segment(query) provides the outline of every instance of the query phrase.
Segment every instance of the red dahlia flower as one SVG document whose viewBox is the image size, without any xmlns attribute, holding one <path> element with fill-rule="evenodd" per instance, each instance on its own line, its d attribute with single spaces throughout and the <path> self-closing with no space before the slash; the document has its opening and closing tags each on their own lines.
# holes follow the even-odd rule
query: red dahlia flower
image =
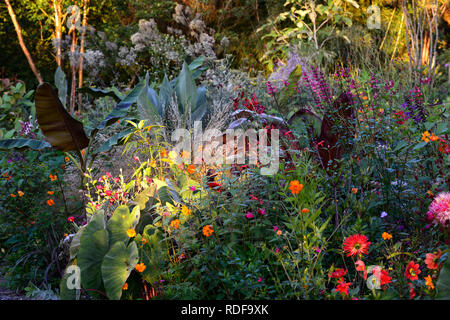
<svg viewBox="0 0 450 320">
<path fill-rule="evenodd" d="M 414 261 L 410 261 L 407 266 L 405 272 L 405 277 L 411 280 L 418 280 L 418 276 L 421 272 L 421 270 L 419 268 L 419 264 L 415 264 Z"/>
<path fill-rule="evenodd" d="M 344 252 L 347 253 L 347 256 L 362 256 L 362 254 L 368 254 L 368 249 L 371 242 L 369 242 L 367 237 L 364 235 L 355 234 L 345 239 L 344 244 Z"/>
<path fill-rule="evenodd" d="M 342 279 L 340 279 L 336 288 L 336 291 L 344 294 L 346 295 L 350 294 L 348 292 L 350 285 L 352 285 L 352 283 L 347 283 Z"/>
<path fill-rule="evenodd" d="M 347 270 L 340 268 L 337 269 L 333 272 L 330 274 L 329 275 L 330 278 L 342 278 L 347 272 Z"/>
</svg>

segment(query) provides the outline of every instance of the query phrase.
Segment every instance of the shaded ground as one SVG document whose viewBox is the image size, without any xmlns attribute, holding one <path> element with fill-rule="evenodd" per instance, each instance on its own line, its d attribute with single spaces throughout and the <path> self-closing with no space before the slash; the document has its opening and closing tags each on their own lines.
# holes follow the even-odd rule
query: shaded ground
<svg viewBox="0 0 450 320">
<path fill-rule="evenodd" d="M 22 295 L 16 293 L 4 287 L 4 280 L 0 278 L 0 300 L 30 300 L 30 299 Z"/>
</svg>

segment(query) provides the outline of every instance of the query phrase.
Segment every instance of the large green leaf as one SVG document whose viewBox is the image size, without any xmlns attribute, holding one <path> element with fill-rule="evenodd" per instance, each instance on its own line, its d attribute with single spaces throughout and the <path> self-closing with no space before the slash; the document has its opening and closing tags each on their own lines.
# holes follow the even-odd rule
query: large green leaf
<svg viewBox="0 0 450 320">
<path fill-rule="evenodd" d="M 144 80 L 142 81 L 132 89 L 127 95 L 105 118 L 96 128 L 98 130 L 102 129 L 114 123 L 118 120 L 127 115 L 129 109 L 137 100 L 145 86 Z"/>
<path fill-rule="evenodd" d="M 89 140 L 84 131 L 82 123 L 71 117 L 64 107 L 57 95 L 50 85 L 47 83 L 43 83 L 37 88 L 35 96 L 36 115 L 38 123 L 43 133 L 54 148 L 66 152 L 74 150 L 81 150 L 87 147 L 89 143 Z"/>
<path fill-rule="evenodd" d="M 80 290 L 75 288 L 71 289 L 69 289 L 68 282 L 68 280 L 73 280 L 68 278 L 76 275 L 74 274 L 68 273 L 67 270 L 69 267 L 76 264 L 70 263 L 67 267 L 62 278 L 60 282 L 60 299 L 63 300 L 78 300 L 80 296 Z"/>
<path fill-rule="evenodd" d="M 143 273 L 144 278 L 147 282 L 152 283 L 158 280 L 161 273 L 165 270 L 164 267 L 165 258 L 164 253 L 166 252 L 163 247 L 162 244 L 163 237 L 161 233 L 157 228 L 150 224 L 143 229 L 142 236 L 140 234 L 136 236 L 135 243 L 141 244 L 142 239 L 146 239 L 145 245 L 139 247 L 139 255 L 142 261 L 146 266 L 146 268 Z"/>
<path fill-rule="evenodd" d="M 108 232 L 105 228 L 105 219 L 103 211 L 99 211 L 93 215 L 92 219 L 86 226 L 81 236 L 80 247 L 79 251 L 77 255 L 78 265 L 81 270 L 81 284 L 84 289 L 95 289 L 99 290 L 102 286 L 101 267 L 103 259 L 109 248 L 109 237 Z"/>
<path fill-rule="evenodd" d="M 449 252 L 447 258 L 442 268 L 437 282 L 436 285 L 436 290 L 437 292 L 436 299 L 441 300 L 450 300 L 450 254 Z"/>
<path fill-rule="evenodd" d="M 184 62 L 182 69 L 177 81 L 176 86 L 176 92 L 179 104 L 180 109 L 180 113 L 186 115 L 190 114 L 196 105 L 197 99 L 197 89 L 192 73 L 189 69 L 188 65 Z"/>
<path fill-rule="evenodd" d="M 125 136 L 131 133 L 135 129 L 131 128 L 118 133 L 114 135 L 104 143 L 97 149 L 96 153 L 106 152 L 110 150 L 115 146 L 117 145 L 121 145 L 124 141 L 123 142 Z"/>
<path fill-rule="evenodd" d="M 199 87 L 197 91 L 197 99 L 195 107 L 196 108 L 192 110 L 192 121 L 201 121 L 202 119 L 205 115 L 207 111 L 207 102 L 206 91 L 207 91 L 205 87 Z"/>
<path fill-rule="evenodd" d="M 139 261 L 139 258 L 137 246 L 135 242 L 131 242 L 127 248 L 124 242 L 116 242 L 108 252 L 104 258 L 101 268 L 102 277 L 107 296 L 113 300 L 119 300 L 122 293 L 122 288 L 129 276 L 131 272 Z"/>
<path fill-rule="evenodd" d="M 141 93 L 138 98 L 137 103 L 139 111 L 144 118 L 150 120 L 150 124 L 161 123 L 161 118 L 163 115 L 163 109 L 159 101 L 159 99 L 154 89 L 148 84 L 149 78 L 149 74 L 147 72 L 144 84 L 145 84 L 143 89 Z"/>
<path fill-rule="evenodd" d="M 51 146 L 48 142 L 40 140 L 32 139 L 6 139 L 4 140 L 0 140 L 0 150 L 4 150 L 17 149 L 19 150 L 29 148 L 36 150 L 38 150 L 46 148 L 51 148 Z"/>
<path fill-rule="evenodd" d="M 174 90 L 174 89 L 168 80 L 167 75 L 165 75 L 162 83 L 159 90 L 159 100 L 163 108 L 163 112 L 164 114 L 164 109 L 165 107 L 169 102 L 173 94 Z"/>
<path fill-rule="evenodd" d="M 81 93 L 86 93 L 96 98 L 110 97 L 114 99 L 116 102 L 120 102 L 122 99 L 121 93 L 119 92 L 117 88 L 113 87 L 110 89 L 103 89 L 88 87 L 83 87 L 76 90 Z"/>
<path fill-rule="evenodd" d="M 110 241 L 111 245 L 112 244 L 119 241 L 126 243 L 129 238 L 127 234 L 127 229 L 134 229 L 140 218 L 140 213 L 139 206 L 134 207 L 131 213 L 129 209 L 126 205 L 122 205 L 117 207 L 112 216 L 109 220 L 107 224 L 107 230 L 109 231 Z"/>
</svg>

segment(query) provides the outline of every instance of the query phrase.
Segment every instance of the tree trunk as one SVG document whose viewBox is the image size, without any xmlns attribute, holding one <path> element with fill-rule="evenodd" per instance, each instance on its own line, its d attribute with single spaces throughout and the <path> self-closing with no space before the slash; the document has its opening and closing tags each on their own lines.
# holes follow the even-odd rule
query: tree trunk
<svg viewBox="0 0 450 320">
<path fill-rule="evenodd" d="M 62 68 L 62 47 L 61 49 L 62 43 L 62 16 L 63 18 L 62 11 L 62 5 L 61 0 L 53 0 L 54 15 L 55 29 L 55 38 L 56 44 L 55 42 L 56 52 L 56 61 L 58 66 Z"/>
<path fill-rule="evenodd" d="M 43 83 L 43 80 L 40 73 L 35 65 L 31 56 L 23 40 L 21 29 L 19 25 L 12 7 L 9 1 L 10 0 L 5 0 L 6 5 L 8 9 L 9 14 L 12 20 L 16 32 L 18 37 L 19 43 L 26 57 L 31 68 L 39 83 L 39 84 Z"/>
<path fill-rule="evenodd" d="M 89 3 L 89 0 L 83 0 L 83 14 L 82 27 L 82 31 L 80 43 L 80 50 L 79 69 L 78 88 L 81 88 L 83 84 L 83 55 L 85 51 L 85 40 L 87 24 L 87 17 L 89 9 L 88 7 Z M 79 109 L 81 112 L 82 100 L 82 96 L 80 92 L 78 96 L 79 105 Z"/>
</svg>

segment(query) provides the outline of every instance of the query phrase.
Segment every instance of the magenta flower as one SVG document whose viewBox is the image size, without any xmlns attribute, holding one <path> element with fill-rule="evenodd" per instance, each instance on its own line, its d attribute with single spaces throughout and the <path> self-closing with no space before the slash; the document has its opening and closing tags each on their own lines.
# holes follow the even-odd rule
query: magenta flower
<svg viewBox="0 0 450 320">
<path fill-rule="evenodd" d="M 244 216 L 248 219 L 253 219 L 254 217 L 253 213 L 251 212 L 249 212 Z"/>
<path fill-rule="evenodd" d="M 258 214 L 262 215 L 263 217 L 266 213 L 264 208 L 261 209 L 259 209 L 257 210 Z"/>
<path fill-rule="evenodd" d="M 445 227 L 450 227 L 450 192 L 443 192 L 438 194 L 430 205 L 427 214 L 427 219 L 435 224 L 439 224 Z"/>
</svg>

